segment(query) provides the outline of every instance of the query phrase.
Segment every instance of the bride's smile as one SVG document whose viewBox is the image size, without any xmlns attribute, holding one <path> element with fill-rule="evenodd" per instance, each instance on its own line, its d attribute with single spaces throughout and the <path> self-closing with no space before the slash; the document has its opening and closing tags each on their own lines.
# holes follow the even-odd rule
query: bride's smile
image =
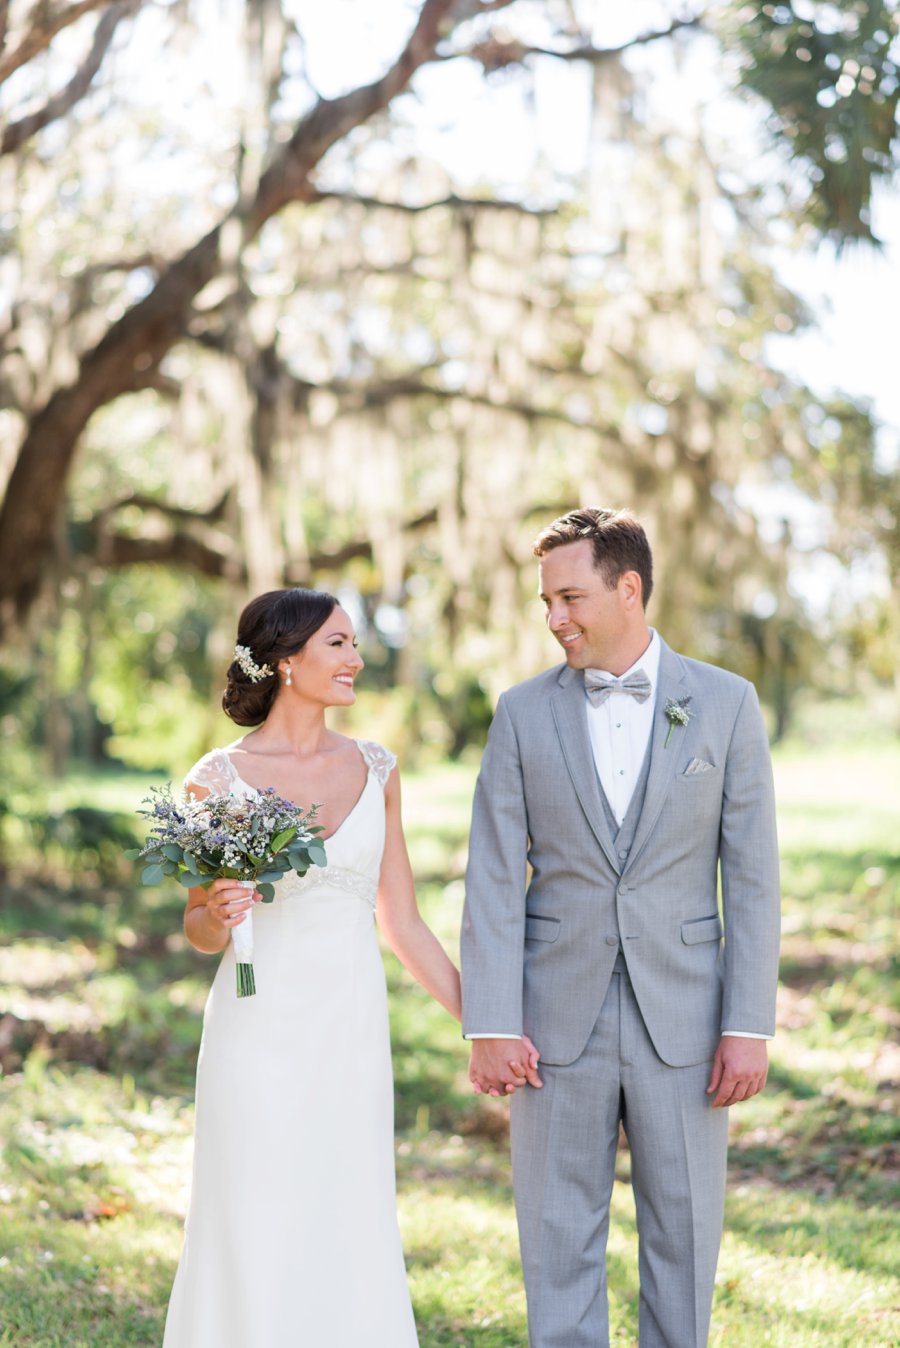
<svg viewBox="0 0 900 1348">
<path fill-rule="evenodd" d="M 356 699 L 354 685 L 355 677 L 364 668 L 364 662 L 357 649 L 353 626 L 346 612 L 336 605 L 329 619 L 309 640 L 301 651 L 282 662 L 284 682 L 281 695 L 290 695 L 325 705 L 351 705 Z"/>
</svg>

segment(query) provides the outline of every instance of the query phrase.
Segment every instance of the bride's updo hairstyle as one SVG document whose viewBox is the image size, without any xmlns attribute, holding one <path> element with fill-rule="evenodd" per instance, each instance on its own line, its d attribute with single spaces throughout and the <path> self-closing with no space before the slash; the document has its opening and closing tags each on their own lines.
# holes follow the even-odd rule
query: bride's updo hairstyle
<svg viewBox="0 0 900 1348">
<path fill-rule="evenodd" d="M 326 621 L 337 605 L 337 599 L 329 593 L 299 588 L 269 591 L 249 601 L 239 619 L 235 657 L 228 670 L 227 685 L 222 700 L 223 709 L 234 722 L 242 726 L 256 726 L 264 722 L 269 714 L 280 686 L 277 662 L 300 651 L 311 637 Z"/>
</svg>

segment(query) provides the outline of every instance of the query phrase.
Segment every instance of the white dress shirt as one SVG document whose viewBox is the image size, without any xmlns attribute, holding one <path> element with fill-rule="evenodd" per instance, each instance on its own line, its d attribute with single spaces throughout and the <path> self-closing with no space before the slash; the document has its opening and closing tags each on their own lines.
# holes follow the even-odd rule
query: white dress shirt
<svg viewBox="0 0 900 1348">
<path fill-rule="evenodd" d="M 631 801 L 649 745 L 657 699 L 658 674 L 661 648 L 659 635 L 651 628 L 651 639 L 647 648 L 628 670 L 617 676 L 603 670 L 597 671 L 614 681 L 620 681 L 641 669 L 651 682 L 651 695 L 642 702 L 626 691 L 614 689 L 599 705 L 594 706 L 585 692 L 587 727 L 597 774 L 616 821 L 621 826 Z M 773 1036 L 729 1029 L 722 1031 L 723 1036 L 768 1039 Z M 507 1033 L 482 1033 L 466 1035 L 467 1039 L 490 1038 L 518 1038 Z"/>
<path fill-rule="evenodd" d="M 649 744 L 656 704 L 660 653 L 660 640 L 657 633 L 651 629 L 651 641 L 645 652 L 620 677 L 603 670 L 597 671 L 616 683 L 641 669 L 651 683 L 651 694 L 642 702 L 629 693 L 615 688 L 599 705 L 594 706 L 585 693 L 585 701 L 588 732 L 598 777 L 617 823 L 621 826 L 630 804 Z"/>
</svg>

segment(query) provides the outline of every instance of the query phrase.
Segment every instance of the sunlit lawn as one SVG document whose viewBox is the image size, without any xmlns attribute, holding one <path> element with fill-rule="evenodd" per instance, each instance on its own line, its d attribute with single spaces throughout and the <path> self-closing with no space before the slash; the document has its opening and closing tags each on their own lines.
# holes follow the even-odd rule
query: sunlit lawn
<svg viewBox="0 0 900 1348">
<path fill-rule="evenodd" d="M 201 1009 L 212 966 L 187 950 L 179 933 L 179 894 L 133 893 L 129 876 L 106 857 L 94 877 L 88 859 L 74 881 L 66 872 L 64 849 L 48 848 L 41 874 L 14 873 L 0 910 L 0 931 L 18 944 L 0 952 L 0 1055 L 8 1071 L 0 1086 L 5 1151 L 0 1172 L 0 1344 L 26 1348 L 157 1348 L 179 1243 L 190 1157 L 191 1085 Z M 896 939 L 900 868 L 896 838 L 900 804 L 900 746 L 887 745 L 866 751 L 782 752 L 777 759 L 786 900 L 783 975 L 771 1086 L 764 1096 L 732 1112 L 731 1190 L 710 1342 L 730 1348 L 900 1345 L 900 1234 L 894 1208 L 900 1198 L 900 1058 Z M 422 1348 L 525 1348 L 526 1332 L 506 1148 L 505 1105 L 471 1096 L 458 1031 L 389 958 L 396 1063 L 399 1201 Z M 466 826 L 474 769 L 455 764 L 407 780 L 405 812 L 423 907 L 452 951 L 461 909 Z M 609 1252 L 613 1340 L 637 1343 L 636 1232 L 623 1151 Z M 82 779 L 65 801 L 129 810 L 142 794 L 142 781 Z"/>
</svg>

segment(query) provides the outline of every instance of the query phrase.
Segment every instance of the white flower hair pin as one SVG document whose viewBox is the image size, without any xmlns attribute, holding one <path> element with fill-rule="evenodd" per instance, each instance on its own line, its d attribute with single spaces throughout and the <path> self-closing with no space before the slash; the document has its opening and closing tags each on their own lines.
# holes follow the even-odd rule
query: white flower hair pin
<svg viewBox="0 0 900 1348">
<path fill-rule="evenodd" d="M 266 664 L 261 665 L 257 664 L 253 656 L 251 648 L 237 643 L 234 649 L 234 660 L 251 682 L 255 683 L 272 676 L 274 671 L 270 665 Z"/>
<path fill-rule="evenodd" d="M 694 713 L 687 709 L 693 698 L 689 695 L 679 699 L 667 698 L 664 709 L 664 713 L 669 723 L 669 727 L 663 748 L 668 749 L 671 736 L 676 726 L 686 727 Z"/>
</svg>

